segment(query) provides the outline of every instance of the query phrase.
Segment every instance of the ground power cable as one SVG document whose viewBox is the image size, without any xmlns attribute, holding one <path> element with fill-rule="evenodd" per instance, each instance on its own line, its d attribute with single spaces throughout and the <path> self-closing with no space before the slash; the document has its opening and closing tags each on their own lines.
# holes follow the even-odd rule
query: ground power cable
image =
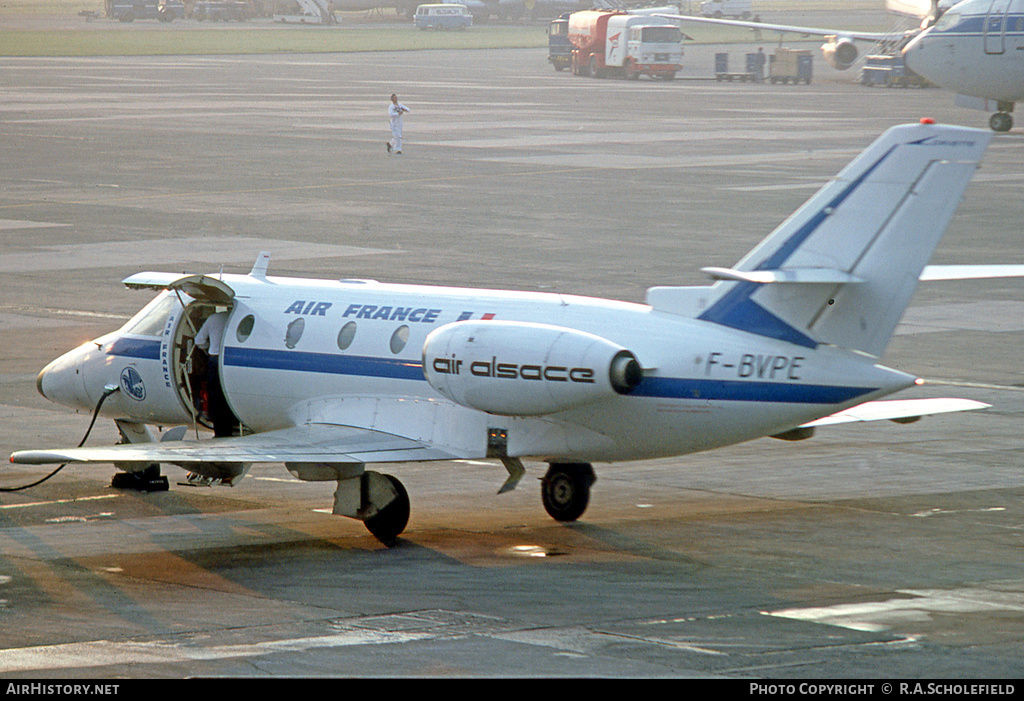
<svg viewBox="0 0 1024 701">
<path fill-rule="evenodd" d="M 93 412 L 91 421 L 83 437 L 77 447 L 80 448 L 84 445 L 93 428 L 101 408 L 107 397 L 118 391 L 120 387 L 116 385 L 107 385 Z M 65 462 L 47 475 L 33 483 L 17 487 L 0 487 L 0 493 L 10 493 L 17 492 L 29 489 L 45 482 L 62 470 L 69 463 Z"/>
</svg>

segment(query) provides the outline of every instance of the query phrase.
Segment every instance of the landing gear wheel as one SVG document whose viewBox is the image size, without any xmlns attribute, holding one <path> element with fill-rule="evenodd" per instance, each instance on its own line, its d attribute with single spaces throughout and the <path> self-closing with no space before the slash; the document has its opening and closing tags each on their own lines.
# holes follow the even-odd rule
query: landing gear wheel
<svg viewBox="0 0 1024 701">
<path fill-rule="evenodd" d="M 597 480 L 591 464 L 585 463 L 552 463 L 542 480 L 542 502 L 547 513 L 557 521 L 570 522 L 577 520 L 584 512 L 588 506 L 591 486 Z"/>
<path fill-rule="evenodd" d="M 398 536 L 403 532 L 408 522 L 410 514 L 410 501 L 403 484 L 396 478 L 390 475 L 384 475 L 390 482 L 397 493 L 395 498 L 372 517 L 364 520 L 364 524 L 371 534 L 389 548 L 396 544 Z"/>
<path fill-rule="evenodd" d="M 1012 128 L 1013 122 L 1012 115 L 1006 112 L 997 112 L 990 117 L 990 126 L 993 131 L 1000 132 L 1004 132 L 1008 131 Z"/>
</svg>

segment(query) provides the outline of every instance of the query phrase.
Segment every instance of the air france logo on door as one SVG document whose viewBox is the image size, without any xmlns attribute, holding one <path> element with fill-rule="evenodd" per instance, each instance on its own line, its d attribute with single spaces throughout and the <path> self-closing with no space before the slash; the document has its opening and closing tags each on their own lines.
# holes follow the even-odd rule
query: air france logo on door
<svg viewBox="0 0 1024 701">
<path fill-rule="evenodd" d="M 143 401 L 146 396 L 146 390 L 142 378 L 135 368 L 128 366 L 122 372 L 120 378 L 121 389 L 129 396 L 138 401 Z"/>
</svg>

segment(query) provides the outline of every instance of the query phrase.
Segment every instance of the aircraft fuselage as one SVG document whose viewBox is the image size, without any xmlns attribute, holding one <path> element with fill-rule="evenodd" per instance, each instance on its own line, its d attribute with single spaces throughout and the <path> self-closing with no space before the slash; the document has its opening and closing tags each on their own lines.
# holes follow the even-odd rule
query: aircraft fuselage
<svg viewBox="0 0 1024 701">
<path fill-rule="evenodd" d="M 227 402 L 242 425 L 256 433 L 310 423 L 331 423 L 336 415 L 367 429 L 390 424 L 396 415 L 406 417 L 411 436 L 456 447 L 462 457 L 485 457 L 489 452 L 488 437 L 501 433 L 507 456 L 600 461 L 631 460 L 695 452 L 788 430 L 805 422 L 910 386 L 915 378 L 874 364 L 874 358 L 833 347 L 806 347 L 652 309 L 646 305 L 565 295 L 351 282 L 224 275 L 223 280 L 234 292 L 219 367 Z M 102 406 L 102 414 L 118 420 L 168 426 L 195 422 L 190 402 L 199 380 L 188 377 L 189 337 L 216 306 L 165 291 L 124 328 L 66 354 L 42 370 L 38 386 L 47 399 L 91 411 L 107 385 L 122 387 Z M 636 359 L 643 374 L 625 393 L 608 390 L 608 359 L 618 347 Z M 460 345 L 458 352 L 436 353 L 425 347 L 429 334 L 472 329 L 498 332 L 492 340 Z M 592 336 L 607 342 L 608 355 L 599 359 Z M 459 392 L 455 402 L 436 387 Z"/>
<path fill-rule="evenodd" d="M 960 94 L 1005 103 L 1013 103 L 1024 100 L 1024 0 L 969 0 L 948 10 L 936 24 L 913 39 L 904 50 L 907 65 L 915 72 L 942 87 Z"/>
</svg>

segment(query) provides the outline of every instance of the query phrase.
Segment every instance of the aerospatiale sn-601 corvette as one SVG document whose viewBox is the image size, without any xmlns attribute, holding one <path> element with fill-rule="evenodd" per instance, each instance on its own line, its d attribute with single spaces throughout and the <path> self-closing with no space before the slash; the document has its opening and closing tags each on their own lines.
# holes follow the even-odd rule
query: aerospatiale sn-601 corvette
<svg viewBox="0 0 1024 701">
<path fill-rule="evenodd" d="M 124 440 L 116 446 L 22 451 L 11 456 L 13 463 L 112 463 L 131 475 L 168 463 L 232 485 L 256 462 L 283 463 L 298 479 L 336 482 L 333 513 L 359 519 L 381 542 L 392 544 L 408 523 L 410 500 L 397 478 L 364 469 L 370 463 L 497 457 L 510 474 L 499 492 L 513 488 L 525 472 L 523 458 L 550 463 L 542 482 L 542 502 L 554 519 L 570 522 L 583 515 L 595 477 L 592 464 L 688 454 L 768 436 L 801 440 L 826 423 L 880 419 L 908 421 L 926 414 L 986 407 L 977 401 L 954 399 L 875 401 L 919 381 L 878 362 L 920 279 L 1019 276 L 1022 266 L 926 266 L 992 136 L 986 131 L 923 122 L 891 128 L 732 268 L 705 268 L 715 281 L 710 287 L 652 287 L 644 304 L 554 294 L 385 284 L 367 280 L 312 280 L 268 276 L 268 256 L 262 255 L 248 275 L 134 274 L 123 282 L 129 287 L 162 291 L 122 328 L 59 357 L 40 372 L 37 388 L 49 401 L 115 419 Z M 208 422 L 201 409 L 205 383 L 192 350 L 198 327 L 217 311 L 229 313 L 217 369 L 232 417 L 232 435 L 184 441 L 185 432 Z M 158 441 L 149 426 L 174 426 Z"/>
</svg>

